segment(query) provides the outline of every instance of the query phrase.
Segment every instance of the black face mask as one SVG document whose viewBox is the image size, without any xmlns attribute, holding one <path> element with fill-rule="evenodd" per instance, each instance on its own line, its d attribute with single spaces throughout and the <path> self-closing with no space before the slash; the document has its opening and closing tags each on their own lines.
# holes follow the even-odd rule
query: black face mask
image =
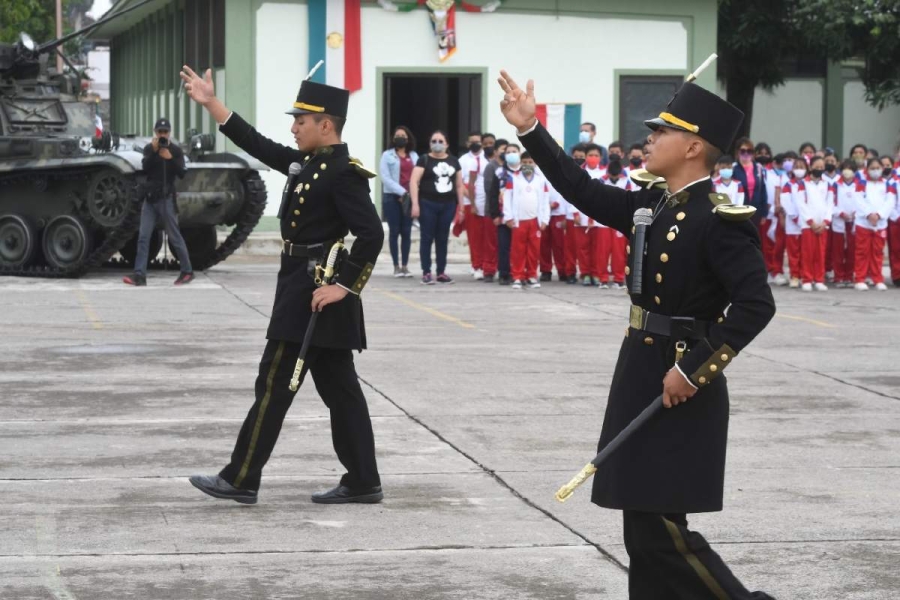
<svg viewBox="0 0 900 600">
<path fill-rule="evenodd" d="M 836 170 L 836 165 L 832 164 L 826 164 L 825 169 L 825 171 L 829 173 L 830 174 L 835 172 Z"/>
<path fill-rule="evenodd" d="M 767 155 L 759 155 L 761 156 L 757 156 L 755 160 L 759 164 L 764 165 L 768 165 L 772 163 L 772 157 Z"/>
<path fill-rule="evenodd" d="M 643 162 L 642 158 L 638 157 L 631 157 L 629 161 L 632 166 L 637 167 L 641 166 Z"/>
<path fill-rule="evenodd" d="M 393 144 L 394 148 L 405 148 L 408 142 L 408 138 L 404 137 L 398 137 L 393 137 Z"/>
<path fill-rule="evenodd" d="M 585 158 L 573 158 L 574 162 L 579 166 L 583 166 L 585 162 Z"/>
<path fill-rule="evenodd" d="M 813 177 L 816 178 L 820 178 L 823 174 L 823 169 L 812 169 L 810 172 Z"/>
<path fill-rule="evenodd" d="M 889 167 L 885 167 L 884 169 L 883 167 L 883 177 L 888 178 L 890 178 L 892 174 L 893 170 L 893 169 Z"/>
<path fill-rule="evenodd" d="M 478 142 L 474 142 L 469 144 L 468 148 L 470 152 L 475 153 L 479 152 L 482 148 L 482 144 Z"/>
<path fill-rule="evenodd" d="M 495 153 L 495 148 L 492 146 L 487 146 L 485 147 L 484 148 L 484 153 L 485 157 L 489 159 L 493 157 Z"/>
<path fill-rule="evenodd" d="M 619 161 L 611 161 L 608 166 L 607 172 L 610 176 L 614 177 L 618 177 L 622 173 L 623 167 Z"/>
</svg>

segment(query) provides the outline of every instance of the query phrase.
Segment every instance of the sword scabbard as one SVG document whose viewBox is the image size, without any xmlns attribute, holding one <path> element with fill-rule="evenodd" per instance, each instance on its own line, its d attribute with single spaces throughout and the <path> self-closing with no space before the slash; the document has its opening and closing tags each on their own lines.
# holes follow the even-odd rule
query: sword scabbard
<svg viewBox="0 0 900 600">
<path fill-rule="evenodd" d="M 573 494 L 575 490 L 595 473 L 597 469 L 593 463 L 588 463 L 579 473 L 557 491 L 555 495 L 556 500 L 562 503 L 569 499 Z"/>
</svg>

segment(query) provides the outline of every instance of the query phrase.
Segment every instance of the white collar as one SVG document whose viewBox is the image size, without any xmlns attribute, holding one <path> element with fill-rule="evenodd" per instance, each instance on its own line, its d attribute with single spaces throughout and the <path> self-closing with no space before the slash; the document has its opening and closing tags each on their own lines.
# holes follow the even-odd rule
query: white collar
<svg viewBox="0 0 900 600">
<path fill-rule="evenodd" d="M 692 186 L 703 181 L 710 179 L 710 175 L 707 175 L 686 185 L 682 188 L 676 191 L 669 192 L 671 196 L 679 193 Z"/>
</svg>

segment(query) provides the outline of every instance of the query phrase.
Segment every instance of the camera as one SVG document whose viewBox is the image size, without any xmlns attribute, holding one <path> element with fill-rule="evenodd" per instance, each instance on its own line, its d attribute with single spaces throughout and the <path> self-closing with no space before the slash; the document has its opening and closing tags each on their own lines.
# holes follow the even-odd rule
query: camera
<svg viewBox="0 0 900 600">
<path fill-rule="evenodd" d="M 158 140 L 158 145 L 160 148 L 164 148 L 169 146 L 170 144 L 169 139 L 166 137 L 160 137 Z"/>
</svg>

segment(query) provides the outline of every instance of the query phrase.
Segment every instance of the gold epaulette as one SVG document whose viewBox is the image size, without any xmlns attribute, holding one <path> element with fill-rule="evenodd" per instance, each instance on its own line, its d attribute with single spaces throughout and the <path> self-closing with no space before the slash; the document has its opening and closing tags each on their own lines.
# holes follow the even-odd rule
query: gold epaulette
<svg viewBox="0 0 900 600">
<path fill-rule="evenodd" d="M 741 205 L 737 205 L 730 203 L 730 199 L 727 195 L 719 193 L 710 193 L 709 198 L 713 205 L 712 212 L 716 214 L 724 220 L 737 222 L 749 220 L 756 213 L 756 208 L 751 206 Z"/>
<path fill-rule="evenodd" d="M 669 189 L 664 178 L 657 176 L 642 168 L 629 171 L 629 178 L 638 186 L 645 189 L 659 189 L 664 190 Z"/>
<path fill-rule="evenodd" d="M 369 179 L 374 178 L 378 175 L 375 172 L 365 167 L 359 159 L 352 157 L 349 158 L 350 163 L 355 169 L 358 174 Z"/>
</svg>

